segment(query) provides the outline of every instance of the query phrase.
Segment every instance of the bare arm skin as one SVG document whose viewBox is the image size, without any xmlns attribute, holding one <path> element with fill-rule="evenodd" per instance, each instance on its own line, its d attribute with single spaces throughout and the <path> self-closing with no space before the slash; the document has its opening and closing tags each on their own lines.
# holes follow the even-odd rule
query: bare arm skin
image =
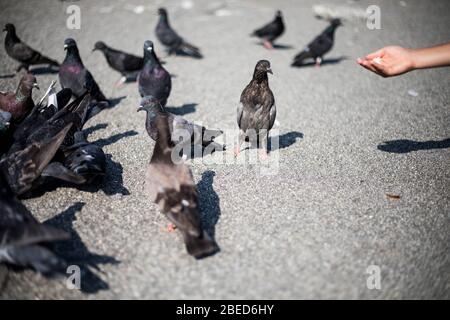
<svg viewBox="0 0 450 320">
<path fill-rule="evenodd" d="M 450 42 L 448 43 L 428 48 L 414 49 L 409 49 L 398 46 L 388 46 L 357 60 L 357 63 L 369 70 L 384 77 L 390 77 L 400 75 L 413 70 L 419 69 L 450 66 Z"/>
</svg>

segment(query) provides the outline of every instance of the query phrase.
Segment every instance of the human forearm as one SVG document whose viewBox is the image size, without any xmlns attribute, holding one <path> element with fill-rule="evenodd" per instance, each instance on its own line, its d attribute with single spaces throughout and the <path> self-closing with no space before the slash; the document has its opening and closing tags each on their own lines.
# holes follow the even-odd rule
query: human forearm
<svg viewBox="0 0 450 320">
<path fill-rule="evenodd" d="M 431 68 L 435 67 L 450 66 L 450 43 L 440 45 L 428 48 L 416 49 L 411 50 L 411 54 L 413 61 L 413 68 L 416 69 Z"/>
</svg>

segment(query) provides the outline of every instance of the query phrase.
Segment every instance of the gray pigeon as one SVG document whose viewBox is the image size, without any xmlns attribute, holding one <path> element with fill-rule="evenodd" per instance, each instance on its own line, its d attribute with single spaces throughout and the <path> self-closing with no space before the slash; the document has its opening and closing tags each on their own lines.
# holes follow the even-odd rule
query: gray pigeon
<svg viewBox="0 0 450 320">
<path fill-rule="evenodd" d="M 302 66 L 305 60 L 310 59 L 315 60 L 317 68 L 321 65 L 323 55 L 330 51 L 333 47 L 335 30 L 342 24 L 340 19 L 333 19 L 328 27 L 318 36 L 314 40 L 308 44 L 306 48 L 294 57 L 294 60 L 291 65 L 294 66 Z"/>
<path fill-rule="evenodd" d="M 49 58 L 44 56 L 21 41 L 16 34 L 15 28 L 13 24 L 7 23 L 2 31 L 7 32 L 5 39 L 5 50 L 8 55 L 21 63 L 16 72 L 20 71 L 23 68 L 28 70 L 30 65 L 41 65 L 45 64 L 50 66 L 54 66 L 58 67 L 59 63 Z"/>
<path fill-rule="evenodd" d="M 262 151 L 261 155 L 262 159 L 267 157 L 267 143 L 269 131 L 274 125 L 276 114 L 276 109 L 274 96 L 269 86 L 267 73 L 273 74 L 268 60 L 260 60 L 256 65 L 253 76 L 251 81 L 242 92 L 240 100 L 240 104 L 237 109 L 237 122 L 240 129 L 238 143 L 235 149 L 236 157 L 240 152 L 240 147 L 247 137 L 253 142 L 257 142 Z"/>
<path fill-rule="evenodd" d="M 172 223 L 179 229 L 183 236 L 188 253 L 198 259 L 211 255 L 220 250 L 214 240 L 203 230 L 198 207 L 198 198 L 196 186 L 189 168 L 184 163 L 175 164 L 172 159 L 173 144 L 170 138 L 170 129 L 167 121 L 167 117 L 162 116 L 158 116 L 156 120 L 156 126 L 158 135 L 152 157 L 146 172 L 145 185 L 145 189 L 152 200 L 160 206 L 161 210 Z"/>
<path fill-rule="evenodd" d="M 143 110 L 147 112 L 146 123 L 146 130 L 151 138 L 156 141 L 158 133 L 156 126 L 156 120 L 158 116 L 162 116 L 167 117 L 173 143 L 185 145 L 191 144 L 197 146 L 207 147 L 211 144 L 210 151 L 224 150 L 224 146 L 214 142 L 214 139 L 224 133 L 220 130 L 212 130 L 188 121 L 180 116 L 167 112 L 157 99 L 151 96 L 145 96 L 141 101 L 141 105 L 138 110 L 139 111 Z"/>
<path fill-rule="evenodd" d="M 21 267 L 30 267 L 43 274 L 50 274 L 65 271 L 66 263 L 49 249 L 46 244 L 56 241 L 69 239 L 69 235 L 62 231 L 39 223 L 21 202 L 15 196 L 8 184 L 3 172 L 0 171 L 0 263 L 4 263 Z"/>
<path fill-rule="evenodd" d="M 144 42 L 144 66 L 138 76 L 138 86 L 141 97 L 150 95 L 158 99 L 163 106 L 165 106 L 171 91 L 171 75 L 162 66 L 155 53 L 153 43 L 154 42 L 148 40 Z"/>
<path fill-rule="evenodd" d="M 140 57 L 124 52 L 114 49 L 108 46 L 102 41 L 95 42 L 95 45 L 93 51 L 97 50 L 101 51 L 104 55 L 106 59 L 109 66 L 113 69 L 119 72 L 122 76 L 117 85 L 122 84 L 131 79 L 135 79 L 142 68 L 144 63 L 144 58 Z"/>
<path fill-rule="evenodd" d="M 284 32 L 285 28 L 281 11 L 278 10 L 276 13 L 275 19 L 271 22 L 256 30 L 251 34 L 264 40 L 263 45 L 268 49 L 273 49 L 273 44 L 274 40 L 281 36 Z"/>
<path fill-rule="evenodd" d="M 155 31 L 156 35 L 158 39 L 163 45 L 167 47 L 169 55 L 174 54 L 183 55 L 193 57 L 199 59 L 203 58 L 199 48 L 192 45 L 188 43 L 173 30 L 169 23 L 168 14 L 166 9 L 160 8 L 158 11 L 160 18 Z"/>
</svg>

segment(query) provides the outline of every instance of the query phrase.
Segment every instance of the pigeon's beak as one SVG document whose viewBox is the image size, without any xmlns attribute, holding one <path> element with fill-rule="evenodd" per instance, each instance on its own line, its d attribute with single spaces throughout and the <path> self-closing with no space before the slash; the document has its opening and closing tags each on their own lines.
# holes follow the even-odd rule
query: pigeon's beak
<svg viewBox="0 0 450 320">
<path fill-rule="evenodd" d="M 147 51 L 152 52 L 153 48 L 152 47 L 148 47 L 147 50 Z"/>
<path fill-rule="evenodd" d="M 94 47 L 92 50 L 92 52 L 96 51 L 98 49 Z"/>
<path fill-rule="evenodd" d="M 67 50 L 68 46 L 66 43 L 64 46 L 64 50 Z"/>
<path fill-rule="evenodd" d="M 137 112 L 145 110 L 145 107 L 141 106 L 137 109 Z"/>
<path fill-rule="evenodd" d="M 37 89 L 37 90 L 41 90 L 40 89 L 37 83 L 33 83 L 33 87 Z"/>
<path fill-rule="evenodd" d="M 8 30 L 5 28 L 1 31 L 6 32 Z"/>
<path fill-rule="evenodd" d="M 270 67 L 269 69 L 268 67 L 267 72 L 268 73 L 269 73 L 273 75 L 273 73 Z"/>
</svg>

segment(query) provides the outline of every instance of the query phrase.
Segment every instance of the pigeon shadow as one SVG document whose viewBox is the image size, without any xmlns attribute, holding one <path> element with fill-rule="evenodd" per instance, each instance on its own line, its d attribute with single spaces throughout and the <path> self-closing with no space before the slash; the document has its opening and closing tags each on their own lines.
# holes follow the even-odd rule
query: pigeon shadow
<svg viewBox="0 0 450 320">
<path fill-rule="evenodd" d="M 87 137 L 94 132 L 98 130 L 99 130 L 107 128 L 108 124 L 106 123 L 101 123 L 82 130 L 86 137 Z"/>
<path fill-rule="evenodd" d="M 127 98 L 127 96 L 120 96 L 122 97 L 108 99 L 109 103 L 109 106 L 106 108 L 104 109 L 110 109 L 114 107 L 120 103 L 123 99 Z"/>
<path fill-rule="evenodd" d="M 350 59 L 346 56 L 340 56 L 342 57 L 334 58 L 324 58 L 321 63 L 321 66 L 330 65 L 334 65 L 339 63 L 342 61 Z M 316 66 L 316 65 L 315 61 L 310 61 L 308 62 L 303 63 L 300 65 L 290 65 L 293 67 L 301 68 L 305 67 L 309 67 Z"/>
<path fill-rule="evenodd" d="M 109 196 L 117 194 L 122 195 L 130 195 L 129 191 L 123 184 L 123 166 L 118 162 L 112 160 L 112 155 L 106 153 L 106 175 L 103 179 L 100 185 L 100 188 L 105 194 Z"/>
<path fill-rule="evenodd" d="M 214 171 L 208 170 L 202 174 L 202 179 L 198 182 L 197 186 L 199 197 L 199 205 L 201 217 L 202 225 L 203 229 L 208 233 L 215 242 L 215 227 L 218 222 L 220 218 L 221 213 L 220 204 L 220 200 L 218 195 L 215 191 L 213 187 L 213 181 L 216 174 Z"/>
<path fill-rule="evenodd" d="M 196 103 L 191 103 L 187 104 L 183 104 L 182 106 L 178 107 L 165 107 L 165 110 L 173 114 L 182 116 L 187 114 L 194 113 L 198 104 Z"/>
<path fill-rule="evenodd" d="M 378 150 L 391 153 L 407 153 L 415 151 L 423 150 L 440 149 L 450 148 L 450 138 L 438 141 L 423 141 L 423 142 L 404 139 L 388 141 L 384 142 L 376 147 Z"/>
<path fill-rule="evenodd" d="M 268 145 L 268 150 L 273 151 L 280 149 L 283 149 L 289 147 L 294 144 L 297 140 L 298 139 L 302 139 L 304 138 L 304 134 L 300 132 L 296 131 L 292 131 L 278 136 L 272 137 L 269 138 Z"/>
<path fill-rule="evenodd" d="M 0 75 L 0 79 L 14 78 L 15 76 L 15 74 L 3 74 L 5 75 Z"/>
<path fill-rule="evenodd" d="M 290 45 L 280 44 L 273 44 L 273 48 L 275 49 L 286 50 L 294 48 L 294 47 Z"/>
<path fill-rule="evenodd" d="M 109 285 L 94 272 L 101 272 L 99 265 L 108 264 L 118 265 L 120 262 L 113 257 L 106 255 L 101 255 L 91 252 L 86 246 L 78 233 L 74 228 L 73 223 L 76 219 L 76 213 L 80 211 L 84 207 L 85 203 L 81 202 L 77 202 L 56 216 L 44 222 L 44 224 L 60 229 L 66 232 L 71 236 L 69 240 L 56 242 L 51 244 L 52 251 L 57 255 L 65 260 L 68 266 L 75 265 L 79 267 L 81 272 L 81 291 L 84 293 L 95 293 L 101 290 L 105 290 L 109 289 Z"/>
<path fill-rule="evenodd" d="M 138 135 L 138 132 L 137 132 L 133 130 L 130 130 L 128 131 L 110 136 L 111 137 L 99 139 L 94 142 L 93 143 L 102 148 L 108 145 L 115 143 L 120 140 L 127 137 Z"/>
</svg>

